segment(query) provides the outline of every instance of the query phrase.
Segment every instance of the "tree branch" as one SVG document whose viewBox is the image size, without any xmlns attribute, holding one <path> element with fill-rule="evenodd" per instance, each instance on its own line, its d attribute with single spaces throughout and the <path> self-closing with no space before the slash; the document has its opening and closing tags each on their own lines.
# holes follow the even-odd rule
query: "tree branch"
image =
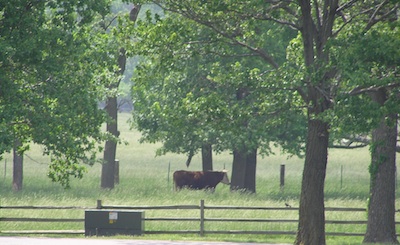
<svg viewBox="0 0 400 245">
<path fill-rule="evenodd" d="M 286 25 L 296 30 L 300 30 L 300 26 L 293 22 L 288 21 L 274 18 L 266 15 L 257 15 L 253 18 L 260 20 L 269 20 L 277 23 L 280 24 Z M 285 8 L 284 10 L 287 12 L 288 12 Z"/>
<path fill-rule="evenodd" d="M 254 47 L 248 44 L 249 43 L 242 42 L 236 39 L 239 33 L 227 33 L 224 28 L 220 27 L 217 22 L 210 22 L 209 19 L 201 15 L 190 9 L 190 6 L 172 6 L 168 7 L 163 5 L 157 1 L 155 1 L 157 5 L 164 9 L 164 10 L 176 13 L 194 21 L 211 29 L 216 33 L 231 41 L 232 43 L 243 47 L 257 54 L 268 63 L 274 67 L 275 69 L 279 67 L 278 63 L 274 59 L 274 58 L 262 49 L 258 47 Z"/>
<path fill-rule="evenodd" d="M 353 146 L 349 145 L 348 146 L 342 145 L 334 145 L 330 146 L 330 148 L 343 149 L 352 149 L 363 148 L 369 145 L 367 144 L 362 144 Z"/>
<path fill-rule="evenodd" d="M 357 2 L 359 0 L 352 0 L 348 2 L 343 4 L 344 5 L 339 6 L 337 10 L 335 11 L 340 12 L 344 10 L 353 6 L 353 4 Z"/>
<path fill-rule="evenodd" d="M 308 104 L 309 102 L 309 98 L 306 92 L 300 87 L 299 86 L 296 90 L 300 95 L 304 101 Z"/>
<path fill-rule="evenodd" d="M 393 8 L 382 15 L 381 16 L 380 18 L 377 18 L 377 16 L 379 13 L 379 12 L 388 1 L 389 0 L 385 0 L 380 4 L 378 6 L 375 11 L 374 11 L 367 24 L 367 25 L 364 30 L 367 31 L 374 25 L 379 22 L 385 19 L 392 14 L 394 14 L 396 13 L 399 6 L 397 3 Z"/>
<path fill-rule="evenodd" d="M 330 145 L 331 148 L 346 149 L 351 149 L 362 148 L 368 146 L 371 142 L 371 140 L 365 137 L 359 136 L 360 137 L 355 137 L 351 139 L 347 139 L 350 141 L 344 144 L 340 144 L 336 145 L 334 143 L 331 147 Z M 400 153 L 400 145 L 397 145 L 396 148 L 396 152 L 399 153 Z M 360 143 L 356 145 L 351 145 L 354 143 Z M 396 142 L 400 142 L 399 140 Z"/>
<path fill-rule="evenodd" d="M 363 136 L 357 136 L 350 138 L 346 138 L 342 140 L 342 142 L 339 144 L 334 144 L 330 147 L 332 148 L 347 149 L 351 149 L 362 148 L 368 146 L 371 142 L 372 141 L 368 138 Z M 343 140 L 345 140 L 348 142 L 344 142 Z M 355 143 L 357 143 L 356 145 L 352 145 Z"/>
<path fill-rule="evenodd" d="M 107 31 L 110 26 L 111 26 L 115 19 L 117 19 L 118 16 L 117 15 L 115 16 L 111 19 L 107 25 L 106 26 L 105 21 L 103 17 L 103 26 L 102 26 L 104 31 Z"/>
<path fill-rule="evenodd" d="M 372 86 L 364 88 L 360 86 L 353 89 L 352 91 L 348 92 L 349 93 L 347 94 L 352 96 L 361 94 L 369 92 L 375 92 L 379 91 L 379 90 L 384 88 L 389 89 L 393 88 L 400 87 L 400 83 L 392 83 L 387 85 L 381 86 Z"/>
</svg>

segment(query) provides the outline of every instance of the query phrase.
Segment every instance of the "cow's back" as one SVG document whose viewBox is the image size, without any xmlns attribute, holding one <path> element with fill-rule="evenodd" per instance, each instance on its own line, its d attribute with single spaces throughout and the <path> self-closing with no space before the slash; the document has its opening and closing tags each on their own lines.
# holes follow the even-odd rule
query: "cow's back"
<svg viewBox="0 0 400 245">
<path fill-rule="evenodd" d="M 175 191 L 185 187 L 192 189 L 202 189 L 209 188 L 214 189 L 217 185 L 222 180 L 225 173 L 221 172 L 211 171 L 204 172 L 200 171 L 190 171 L 180 170 L 174 172 L 173 176 L 175 185 Z"/>
<path fill-rule="evenodd" d="M 177 190 L 182 188 L 186 186 L 189 187 L 193 185 L 194 178 L 195 176 L 194 172 L 186 171 L 184 170 L 174 171 L 173 177 L 175 185 L 175 189 Z"/>
</svg>

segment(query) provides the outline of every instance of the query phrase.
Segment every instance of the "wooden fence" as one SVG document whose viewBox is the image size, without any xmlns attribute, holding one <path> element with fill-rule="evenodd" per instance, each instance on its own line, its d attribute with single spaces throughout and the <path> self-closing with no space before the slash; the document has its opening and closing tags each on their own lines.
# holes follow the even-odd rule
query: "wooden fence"
<svg viewBox="0 0 400 245">
<path fill-rule="evenodd" d="M 0 227 L 5 227 L 1 223 L 6 222 L 52 222 L 56 223 L 75 222 L 84 224 L 84 218 L 59 218 L 55 217 L 49 218 L 17 217 L 13 217 L 7 216 L 8 210 L 32 210 L 32 213 L 39 210 L 75 210 L 98 209 L 129 210 L 180 210 L 179 215 L 185 210 L 192 210 L 190 214 L 197 213 L 197 217 L 158 217 L 152 216 L 143 218 L 147 228 L 148 222 L 171 222 L 169 229 L 160 230 L 149 229 L 144 231 L 144 234 L 198 234 L 202 236 L 208 234 L 247 234 L 270 235 L 295 235 L 298 220 L 294 218 L 279 218 L 272 215 L 275 218 L 257 218 L 267 216 L 263 215 L 259 215 L 255 218 L 232 217 L 231 213 L 240 215 L 239 211 L 250 212 L 254 211 L 263 213 L 268 212 L 283 213 L 292 212 L 292 217 L 298 213 L 298 208 L 292 207 L 260 207 L 228 206 L 217 206 L 205 205 L 204 200 L 201 200 L 199 205 L 180 205 L 158 206 L 111 206 L 105 205 L 99 200 L 96 207 L 62 206 L 0 206 L 0 223 Z M 217 222 L 270 224 L 272 223 L 285 224 L 291 224 L 292 230 L 283 229 L 281 230 L 269 230 L 264 227 L 259 230 L 226 230 L 212 229 L 208 228 L 213 223 Z M 0 234 L 67 234 L 80 235 L 84 234 L 84 230 L 35 230 L 26 229 L 22 230 L 0 230 Z M 326 220 L 326 224 L 339 225 L 366 226 L 367 220 Z M 360 212 L 366 219 L 366 208 L 325 208 L 326 212 Z M 364 232 L 326 232 L 326 236 L 363 236 Z M 180 224 L 186 222 L 194 223 L 194 227 L 191 229 L 170 230 L 174 222 Z M 206 214 L 219 211 L 226 212 L 230 211 L 229 218 L 224 215 L 217 216 L 214 214 L 206 217 Z M 400 222 L 396 222 L 397 226 Z"/>
</svg>

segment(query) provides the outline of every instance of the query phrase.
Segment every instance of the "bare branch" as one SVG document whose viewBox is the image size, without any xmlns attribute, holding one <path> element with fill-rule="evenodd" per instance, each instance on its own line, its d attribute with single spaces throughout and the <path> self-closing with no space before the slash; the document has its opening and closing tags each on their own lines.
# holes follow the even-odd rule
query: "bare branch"
<svg viewBox="0 0 400 245">
<path fill-rule="evenodd" d="M 331 148 L 348 149 L 362 148 L 367 146 L 371 143 L 371 139 L 367 137 L 363 136 L 355 136 L 355 137 L 344 139 L 342 139 L 347 141 L 345 142 L 343 142 L 343 141 L 338 144 L 333 144 L 331 147 L 330 145 Z M 400 153 L 400 145 L 397 145 L 396 148 L 396 152 Z M 400 142 L 400 140 L 397 140 L 397 142 Z M 355 145 L 352 144 L 357 144 Z"/>
<path fill-rule="evenodd" d="M 368 137 L 362 136 L 353 136 L 355 137 L 347 138 L 343 139 L 339 144 L 334 144 L 330 147 L 334 148 L 345 149 L 349 149 L 362 148 L 368 146 L 371 142 L 371 141 Z"/>
<path fill-rule="evenodd" d="M 334 145 L 330 146 L 330 148 L 345 149 L 350 149 L 363 148 L 369 145 L 367 144 L 361 144 L 359 145 L 353 145 L 355 146 L 347 145 L 349 146 L 343 145 Z"/>
<path fill-rule="evenodd" d="M 320 8 L 318 4 L 318 1 L 314 1 L 314 4 L 316 19 L 318 27 L 321 27 L 322 26 L 322 22 L 321 17 Z M 326 4 L 324 7 L 324 11 L 323 15 L 325 15 L 325 9 L 327 8 Z"/>
<path fill-rule="evenodd" d="M 275 68 L 279 68 L 279 67 L 278 63 L 276 63 L 272 56 L 271 56 L 262 49 L 261 49 L 257 47 L 253 47 L 249 45 L 246 43 L 235 40 L 237 44 L 238 44 L 260 55 L 260 57 L 261 57 Z"/>
<path fill-rule="evenodd" d="M 103 24 L 102 26 L 104 31 L 107 31 L 110 26 L 111 26 L 114 21 L 118 16 L 117 15 L 115 16 L 109 21 L 107 25 L 106 26 L 104 18 L 103 20 Z"/>
<path fill-rule="evenodd" d="M 257 15 L 253 18 L 260 20 L 267 20 L 275 22 L 279 24 L 287 25 L 287 26 L 291 27 L 291 28 L 296 30 L 300 30 L 300 26 L 293 22 L 292 22 L 285 20 L 278 19 L 265 15 Z"/>
<path fill-rule="evenodd" d="M 379 18 L 377 18 L 377 16 L 379 12 L 388 1 L 386 0 L 379 5 L 373 13 L 369 20 L 367 25 L 364 30 L 367 31 L 374 25 L 379 22 L 386 19 L 389 16 L 396 13 L 398 8 L 399 8 L 399 5 L 397 4 L 391 9 L 385 13 Z"/>
<path fill-rule="evenodd" d="M 351 16 L 346 16 L 344 10 L 351 8 L 359 0 L 352 0 L 340 6 L 336 11 L 337 15 L 341 16 L 343 23 L 334 33 L 333 36 L 336 36 L 341 30 L 355 19 L 361 16 L 366 15 L 370 15 L 366 21 L 367 22 L 363 32 L 365 32 L 372 28 L 376 24 L 388 18 L 392 15 L 396 15 L 397 11 L 399 8 L 399 4 L 395 4 L 393 8 L 383 13 L 385 6 L 390 3 L 388 0 L 384 0 L 379 4 L 371 7 L 367 7 L 367 8 Z"/>
<path fill-rule="evenodd" d="M 300 87 L 299 86 L 296 90 L 300 95 L 305 102 L 308 103 L 309 103 L 309 99 L 307 93 Z"/>
<path fill-rule="evenodd" d="M 318 86 L 315 86 L 316 90 L 318 90 L 323 97 L 328 101 L 331 103 L 333 103 L 333 99 L 332 99 L 331 95 L 327 94 L 329 93 L 325 91 Z"/>
<path fill-rule="evenodd" d="M 339 7 L 337 11 L 336 10 L 337 15 L 341 16 L 344 23 L 334 32 L 332 36 L 337 36 L 340 31 L 346 26 L 352 22 L 352 21 L 360 16 L 364 15 L 367 13 L 372 11 L 373 9 L 372 7 L 359 12 L 358 13 L 351 16 L 345 16 L 345 15 L 342 11 L 344 8 L 345 10 L 344 5 L 343 7 Z M 348 8 L 352 6 L 357 0 L 355 1 L 351 1 L 351 4 L 345 6 Z"/>
<path fill-rule="evenodd" d="M 352 90 L 353 91 L 348 92 L 348 95 L 354 96 L 352 95 L 357 95 L 369 92 L 375 92 L 379 91 L 379 90 L 384 88 L 389 89 L 393 88 L 400 87 L 400 83 L 392 83 L 387 85 L 381 86 L 372 86 L 364 88 L 365 87 L 357 87 Z"/>
<path fill-rule="evenodd" d="M 359 0 L 352 0 L 348 2 L 343 4 L 344 5 L 339 6 L 339 8 L 335 11 L 340 12 L 348 8 L 352 7 L 353 4 Z"/>
</svg>

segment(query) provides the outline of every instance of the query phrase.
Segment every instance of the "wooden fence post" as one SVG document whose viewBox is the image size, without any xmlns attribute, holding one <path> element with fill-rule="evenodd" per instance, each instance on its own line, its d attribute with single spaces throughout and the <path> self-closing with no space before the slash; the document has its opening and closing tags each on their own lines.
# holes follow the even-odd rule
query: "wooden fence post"
<svg viewBox="0 0 400 245">
<path fill-rule="evenodd" d="M 95 208 L 99 209 L 102 209 L 102 201 L 101 200 L 97 200 L 97 207 Z"/>
<path fill-rule="evenodd" d="M 204 236 L 204 200 L 201 200 L 200 205 L 200 236 Z"/>
<path fill-rule="evenodd" d="M 168 185 L 170 181 L 170 165 L 171 165 L 169 161 L 168 168 L 167 179 Z"/>
<path fill-rule="evenodd" d="M 280 186 L 281 190 L 283 190 L 285 182 L 285 164 L 281 164 L 280 167 Z"/>
<path fill-rule="evenodd" d="M 340 180 L 340 189 L 343 189 L 343 165 L 341 165 Z"/>
<path fill-rule="evenodd" d="M 3 180 L 4 182 L 6 178 L 7 166 L 7 159 L 5 159 L 4 164 L 4 175 Z"/>
<path fill-rule="evenodd" d="M 117 159 L 115 159 L 114 174 L 114 182 L 115 184 L 119 184 L 120 181 L 118 180 L 120 179 L 119 176 L 119 160 Z"/>
</svg>

